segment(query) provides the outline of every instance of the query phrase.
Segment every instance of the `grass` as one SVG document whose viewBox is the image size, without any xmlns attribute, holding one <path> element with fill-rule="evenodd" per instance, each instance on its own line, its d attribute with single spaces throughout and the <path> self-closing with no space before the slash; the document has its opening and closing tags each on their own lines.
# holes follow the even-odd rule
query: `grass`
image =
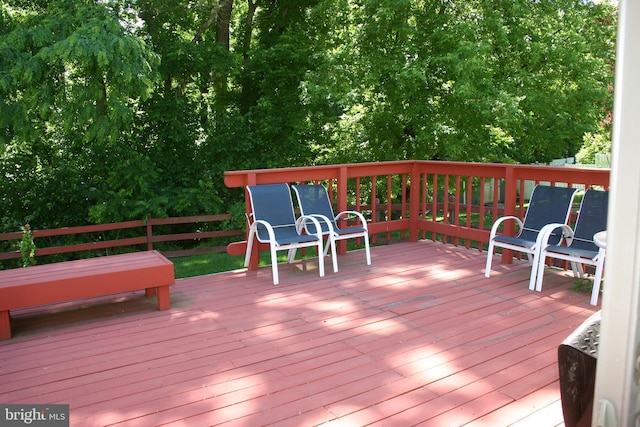
<svg viewBox="0 0 640 427">
<path fill-rule="evenodd" d="M 240 256 L 231 256 L 224 252 L 216 253 L 202 254 L 193 256 L 177 257 L 170 258 L 174 265 L 176 279 L 205 275 L 235 270 L 244 268 L 244 255 Z M 271 265 L 270 254 L 267 250 L 266 252 L 261 252 L 259 266 L 266 266 Z M 278 263 L 287 262 L 287 253 L 284 251 L 278 251 Z M 308 248 L 304 257 L 315 257 L 315 251 Z M 298 250 L 296 258 L 298 259 L 303 258 Z"/>
<path fill-rule="evenodd" d="M 233 257 L 223 252 L 219 253 L 215 253 L 203 254 L 192 256 L 174 257 L 170 259 L 174 263 L 175 275 L 176 279 L 196 276 L 200 276 L 243 268 L 244 258 L 239 256 Z"/>
</svg>

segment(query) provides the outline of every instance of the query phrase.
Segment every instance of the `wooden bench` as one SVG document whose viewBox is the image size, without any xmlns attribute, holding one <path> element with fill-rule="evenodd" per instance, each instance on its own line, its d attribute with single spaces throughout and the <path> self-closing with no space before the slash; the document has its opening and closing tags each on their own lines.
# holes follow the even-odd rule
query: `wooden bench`
<svg viewBox="0 0 640 427">
<path fill-rule="evenodd" d="M 175 283 L 173 263 L 156 251 L 140 252 L 33 266 L 20 269 L 0 270 L 0 339 L 11 339 L 10 310 L 18 309 L 74 300 L 145 289 L 147 296 L 157 296 L 158 310 L 166 310 L 170 308 L 170 299 L 169 286 Z"/>
</svg>

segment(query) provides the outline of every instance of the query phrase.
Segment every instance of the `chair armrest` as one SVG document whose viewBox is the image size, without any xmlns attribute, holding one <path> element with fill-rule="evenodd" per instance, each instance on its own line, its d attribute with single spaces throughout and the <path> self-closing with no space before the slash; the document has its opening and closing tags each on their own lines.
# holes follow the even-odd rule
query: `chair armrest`
<svg viewBox="0 0 640 427">
<path fill-rule="evenodd" d="M 514 216 L 504 216 L 497 219 L 492 226 L 490 234 L 490 242 L 497 234 L 497 232 L 500 225 L 504 222 L 508 220 L 513 220 L 517 223 L 520 230 L 523 228 L 523 224 L 522 220 L 518 217 Z"/>
<path fill-rule="evenodd" d="M 296 221 L 296 229 L 298 234 L 302 234 L 302 231 L 304 231 L 309 235 L 315 236 L 319 239 L 322 239 L 322 228 L 320 224 L 320 221 L 326 222 L 328 226 L 330 231 L 332 231 L 332 226 L 328 218 L 322 215 L 315 214 L 313 215 L 301 215 Z M 307 223 L 308 221 L 312 222 L 316 228 L 316 230 L 320 230 L 320 233 L 311 233 L 308 229 Z"/>
<path fill-rule="evenodd" d="M 541 251 L 545 249 L 548 244 L 549 239 L 554 231 L 558 229 L 562 230 L 563 237 L 567 240 L 567 246 L 570 246 L 573 240 L 574 232 L 571 227 L 565 224 L 557 223 L 552 223 L 544 226 L 540 231 L 537 237 L 536 242 L 536 247 L 541 249 Z"/>
<path fill-rule="evenodd" d="M 363 229 L 368 230 L 368 228 L 366 220 L 363 215 L 359 212 L 358 211 L 346 210 L 348 211 L 343 211 L 339 213 L 335 216 L 336 222 L 337 223 L 343 215 L 344 216 L 350 216 L 348 215 L 356 216 L 359 220 Z"/>
<path fill-rule="evenodd" d="M 258 232 L 258 225 L 263 225 L 266 229 L 269 236 L 269 241 L 275 241 L 275 234 L 273 228 L 271 224 L 263 220 L 258 220 L 254 219 L 250 224 L 250 239 L 254 235 L 260 242 L 265 243 L 264 241 L 260 239 L 260 236 Z"/>
<path fill-rule="evenodd" d="M 278 227 L 275 227 L 269 223 L 263 220 L 255 220 L 251 223 L 250 232 L 250 236 L 254 235 L 259 239 L 257 240 L 264 243 L 271 242 L 275 242 L 276 240 L 275 229 Z M 316 218 L 309 216 L 302 216 L 296 220 L 295 228 L 298 235 L 302 235 L 303 230 L 307 232 L 308 235 L 313 236 L 320 240 L 322 239 L 322 234 L 310 233 L 306 230 L 306 222 L 310 221 L 313 223 L 317 230 L 321 230 L 320 223 Z M 261 240 L 257 229 L 259 224 L 260 225 L 264 226 L 269 236 L 269 241 L 265 241 Z M 291 227 L 288 224 L 287 227 Z"/>
</svg>

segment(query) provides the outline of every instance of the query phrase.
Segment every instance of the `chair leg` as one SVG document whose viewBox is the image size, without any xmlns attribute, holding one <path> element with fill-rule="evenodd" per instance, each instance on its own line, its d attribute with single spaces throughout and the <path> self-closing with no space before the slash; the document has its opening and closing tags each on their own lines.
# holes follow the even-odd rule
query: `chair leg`
<svg viewBox="0 0 640 427">
<path fill-rule="evenodd" d="M 324 247 L 324 251 L 323 253 L 325 257 L 329 254 L 330 248 L 331 250 L 331 255 L 334 274 L 338 272 L 337 252 L 336 249 L 335 241 L 331 236 L 327 236 L 327 239 L 326 244 Z"/>
<path fill-rule="evenodd" d="M 597 259 L 596 268 L 592 293 L 590 304 L 594 306 L 596 305 L 599 297 L 601 282 L 603 274 L 604 261 L 605 255 L 605 250 L 600 248 Z"/>
<path fill-rule="evenodd" d="M 537 247 L 533 255 L 532 260 L 530 259 L 531 265 L 532 263 L 529 285 L 529 290 L 533 291 L 534 290 L 541 291 L 542 281 L 539 282 L 540 289 L 538 289 L 538 276 L 543 275 L 544 271 L 544 266 L 545 258 L 541 252 Z M 528 257 L 531 257 L 531 254 L 527 253 Z"/>
<path fill-rule="evenodd" d="M 584 277 L 584 271 L 581 263 L 575 261 L 571 261 L 572 267 L 572 269 L 574 273 L 574 277 L 579 277 L 577 278 L 583 279 Z"/>
<path fill-rule="evenodd" d="M 570 263 L 571 269 L 573 273 L 575 279 L 576 278 L 580 277 L 580 274 L 576 265 L 575 261 L 569 261 Z"/>
<path fill-rule="evenodd" d="M 279 283 L 278 267 L 277 262 L 277 252 L 272 243 L 270 246 L 271 257 L 272 271 L 274 285 L 278 285 Z"/>
<path fill-rule="evenodd" d="M 371 265 L 371 261 L 370 248 L 368 235 L 363 236 L 365 244 L 366 259 L 367 265 Z"/>
<path fill-rule="evenodd" d="M 247 246 L 244 265 L 245 268 L 249 266 L 251 255 L 253 245 L 254 235 L 254 234 L 253 230 L 251 230 L 248 237 L 247 242 Z"/>
<path fill-rule="evenodd" d="M 324 256 L 325 256 L 329 253 L 329 249 L 330 249 L 333 268 L 334 273 L 337 273 L 338 271 L 337 253 L 335 241 L 330 235 L 327 239 L 327 242 L 324 249 Z"/>
<path fill-rule="evenodd" d="M 535 277 L 535 289 L 537 292 L 541 292 L 544 275 L 545 264 L 546 260 L 546 256 L 544 252 L 540 252 L 537 256 L 538 256 L 537 264 L 533 266 L 536 270 Z M 530 289 L 533 290 L 533 289 L 530 284 Z"/>
<path fill-rule="evenodd" d="M 601 275 L 596 274 L 594 280 L 590 302 L 591 305 L 596 306 L 598 301 L 600 291 L 601 279 Z"/>
<path fill-rule="evenodd" d="M 323 242 L 321 238 L 320 238 L 318 242 L 317 249 L 319 268 L 319 275 L 320 277 L 324 277 L 325 273 L 324 268 L 324 259 L 323 246 Z"/>
<path fill-rule="evenodd" d="M 527 253 L 527 258 L 529 263 L 533 265 L 535 261 L 535 256 L 531 256 L 533 255 L 531 253 Z"/>
<path fill-rule="evenodd" d="M 493 241 L 490 241 L 489 244 L 486 263 L 485 272 L 485 277 L 488 278 L 490 277 L 491 268 L 494 245 Z"/>
<path fill-rule="evenodd" d="M 324 250 L 324 256 L 326 256 L 329 254 L 329 250 L 331 247 L 331 239 L 328 235 L 327 237 L 326 244 L 325 243 Z"/>
<path fill-rule="evenodd" d="M 288 256 L 287 261 L 288 263 L 292 263 L 295 259 L 295 256 L 297 252 L 297 248 L 292 248 L 288 250 Z"/>
</svg>

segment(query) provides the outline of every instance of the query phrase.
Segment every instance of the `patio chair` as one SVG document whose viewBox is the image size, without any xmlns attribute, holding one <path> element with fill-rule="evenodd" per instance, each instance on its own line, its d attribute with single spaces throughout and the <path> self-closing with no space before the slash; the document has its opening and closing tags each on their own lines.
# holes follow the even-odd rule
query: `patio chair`
<svg viewBox="0 0 640 427">
<path fill-rule="evenodd" d="M 537 185 L 534 189 L 523 221 L 515 216 L 504 216 L 497 219 L 494 223 L 491 230 L 485 272 L 485 277 L 490 277 L 493 254 L 495 247 L 500 247 L 526 253 L 529 261 L 533 265 L 529 288 L 533 291 L 535 284 L 535 276 L 537 269 L 533 262 L 539 247 L 537 243 L 539 233 L 545 225 L 553 223 L 566 223 L 569 217 L 576 189 L 570 188 L 541 185 Z M 518 225 L 519 230 L 517 236 L 498 235 L 498 228 L 507 220 L 515 221 Z M 549 237 L 549 242 L 556 245 L 562 237 L 562 233 L 554 230 Z"/>
<path fill-rule="evenodd" d="M 248 267 L 255 237 L 260 243 L 268 243 L 270 247 L 273 278 L 274 286 L 279 283 L 277 260 L 277 251 L 288 250 L 288 263 L 292 262 L 295 256 L 295 249 L 305 247 L 317 247 L 320 278 L 324 276 L 323 237 L 319 234 L 309 233 L 303 233 L 305 223 L 309 222 L 313 224 L 319 229 L 320 224 L 316 218 L 302 216 L 296 220 L 289 185 L 284 184 L 274 184 L 247 186 L 252 208 L 252 212 L 247 218 L 249 230 L 245 260 L 245 267 Z"/>
<path fill-rule="evenodd" d="M 337 260 L 335 254 L 336 249 L 335 244 L 336 241 L 354 238 L 363 238 L 365 249 L 366 261 L 367 265 L 371 265 L 370 249 L 367 223 L 363 215 L 359 212 L 351 210 L 344 211 L 335 215 L 326 189 L 323 185 L 315 184 L 309 184 L 307 185 L 292 185 L 298 200 L 298 204 L 303 215 L 311 216 L 320 220 L 321 234 L 328 236 L 326 245 L 324 250 L 325 256 L 331 247 L 333 255 L 334 271 L 338 271 Z M 356 226 L 343 226 L 342 219 L 357 218 L 359 224 Z M 316 233 L 318 229 L 311 223 L 307 223 L 306 228 L 309 233 Z"/>
<path fill-rule="evenodd" d="M 536 290 L 541 292 L 543 280 L 546 257 L 569 261 L 575 277 L 584 278 L 582 264 L 595 265 L 595 273 L 591 301 L 591 305 L 597 305 L 604 264 L 605 250 L 597 246 L 594 241 L 595 234 L 606 229 L 607 221 L 608 197 L 608 191 L 603 191 L 588 189 L 585 193 L 580 207 L 574 229 L 565 224 L 550 224 L 544 227 L 541 231 L 539 259 L 534 261 L 534 265 L 537 265 L 536 282 Z M 567 244 L 550 243 L 550 236 L 561 230 Z"/>
</svg>

